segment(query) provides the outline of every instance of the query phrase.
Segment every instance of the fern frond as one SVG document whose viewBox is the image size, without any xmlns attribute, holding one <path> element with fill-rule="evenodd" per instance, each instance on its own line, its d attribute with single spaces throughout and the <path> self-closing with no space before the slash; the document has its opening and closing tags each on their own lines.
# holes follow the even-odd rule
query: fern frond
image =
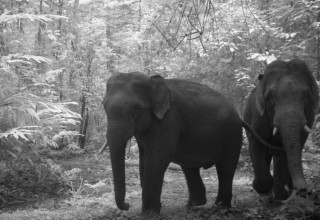
<svg viewBox="0 0 320 220">
<path fill-rule="evenodd" d="M 9 12 L 8 11 L 0 15 L 0 23 L 7 23 L 14 22 L 19 19 L 24 19 L 32 21 L 32 22 L 37 21 L 43 22 L 46 23 L 51 22 L 55 20 L 62 19 L 67 19 L 69 18 L 65 16 L 53 15 L 37 15 L 25 13 L 13 14 L 9 14 Z"/>
</svg>

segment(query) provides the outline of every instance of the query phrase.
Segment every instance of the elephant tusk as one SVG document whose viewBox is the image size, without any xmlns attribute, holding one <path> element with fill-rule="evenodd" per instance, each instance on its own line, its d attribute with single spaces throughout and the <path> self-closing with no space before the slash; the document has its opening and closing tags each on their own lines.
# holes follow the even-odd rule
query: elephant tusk
<svg viewBox="0 0 320 220">
<path fill-rule="evenodd" d="M 305 124 L 304 129 L 307 133 L 311 133 L 313 131 L 306 125 Z"/>
<path fill-rule="evenodd" d="M 273 136 L 275 136 L 277 132 L 277 128 L 275 126 L 273 129 Z"/>
<path fill-rule="evenodd" d="M 98 155 L 102 154 L 105 149 L 107 148 L 108 144 L 108 143 L 106 140 L 105 142 L 101 148 L 100 149 Z"/>
</svg>

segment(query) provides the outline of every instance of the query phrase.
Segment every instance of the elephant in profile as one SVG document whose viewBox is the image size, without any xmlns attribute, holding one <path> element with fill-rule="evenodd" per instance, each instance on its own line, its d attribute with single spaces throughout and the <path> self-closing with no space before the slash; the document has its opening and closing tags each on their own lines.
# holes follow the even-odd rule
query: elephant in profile
<svg viewBox="0 0 320 220">
<path fill-rule="evenodd" d="M 244 121 L 248 123 L 262 138 L 272 145 L 279 146 L 279 150 L 271 150 L 260 144 L 252 135 L 248 134 L 250 156 L 253 164 L 254 172 L 253 188 L 260 194 L 265 194 L 273 192 L 275 198 L 282 200 L 287 198 L 293 189 L 300 191 L 307 191 L 307 185 L 303 172 L 302 161 L 302 150 L 319 109 L 319 100 L 318 87 L 313 76 L 305 62 L 298 59 L 295 59 L 288 62 L 278 60 L 274 61 L 267 66 L 263 76 L 256 87 L 251 92 L 247 100 L 244 111 Z M 273 174 L 273 178 L 270 172 L 270 165 L 272 158 L 274 163 Z"/>
<path fill-rule="evenodd" d="M 164 175 L 169 163 L 173 162 L 180 165 L 185 175 L 189 193 L 188 206 L 195 206 L 206 204 L 206 190 L 200 175 L 200 168 L 208 169 L 215 164 L 219 182 L 216 203 L 224 207 L 230 207 L 232 195 L 232 182 L 239 158 L 242 141 L 242 127 L 245 126 L 234 107 L 229 103 L 223 95 L 206 86 L 193 82 L 177 79 L 165 79 L 160 76 L 149 77 L 137 72 L 125 74 L 121 73 L 109 78 L 103 104 L 108 118 L 107 133 L 107 138 L 110 152 L 114 183 L 115 199 L 118 208 L 122 210 L 129 210 L 129 204 L 125 203 L 125 148 L 127 142 L 133 135 L 137 141 L 139 149 L 139 165 L 140 181 L 142 189 L 142 213 L 150 212 L 159 214 L 161 206 L 160 200 Z"/>
</svg>

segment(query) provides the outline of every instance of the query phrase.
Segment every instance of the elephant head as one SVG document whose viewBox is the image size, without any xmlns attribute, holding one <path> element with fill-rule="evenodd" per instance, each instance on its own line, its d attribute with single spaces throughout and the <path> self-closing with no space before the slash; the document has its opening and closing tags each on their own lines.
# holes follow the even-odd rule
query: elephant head
<svg viewBox="0 0 320 220">
<path fill-rule="evenodd" d="M 127 141 L 133 136 L 138 136 L 144 132 L 146 132 L 152 124 L 153 120 L 162 120 L 171 106 L 171 98 L 170 91 L 164 79 L 159 76 L 147 77 L 140 73 L 136 72 L 132 74 L 120 74 L 113 76 L 108 80 L 107 85 L 106 94 L 103 103 L 108 119 L 107 132 L 107 138 L 109 146 L 114 182 L 116 203 L 119 209 L 124 210 L 128 210 L 129 206 L 125 201 L 125 149 Z"/>
<path fill-rule="evenodd" d="M 319 110 L 319 102 L 318 87 L 312 74 L 305 63 L 300 60 L 293 60 L 289 62 L 275 61 L 268 65 L 263 78 L 259 82 L 256 92 L 256 108 L 260 116 L 264 116 L 268 118 L 271 136 L 272 135 L 282 141 L 287 157 L 287 162 L 290 175 L 292 180 L 293 186 L 296 190 L 306 189 L 306 182 L 303 175 L 302 162 L 302 149 L 314 120 L 315 115 Z"/>
</svg>

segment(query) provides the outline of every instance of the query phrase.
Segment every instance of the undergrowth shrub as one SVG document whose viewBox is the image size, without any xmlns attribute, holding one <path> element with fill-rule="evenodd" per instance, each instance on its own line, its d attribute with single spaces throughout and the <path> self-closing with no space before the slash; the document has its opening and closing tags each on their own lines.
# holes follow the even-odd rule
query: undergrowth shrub
<svg viewBox="0 0 320 220">
<path fill-rule="evenodd" d="M 64 159 L 68 159 L 84 155 L 86 152 L 86 150 L 84 149 L 79 148 L 75 143 L 72 143 L 62 149 L 54 149 L 46 147 L 42 147 L 39 151 L 39 153 L 42 157 L 47 158 L 60 160 Z"/>
<path fill-rule="evenodd" d="M 49 197 L 50 196 L 56 196 L 64 192 L 67 187 L 66 179 L 63 176 L 62 168 L 49 159 L 42 159 L 32 151 L 27 151 L 16 160 L 10 160 L 5 162 L 2 160 L 0 164 L 0 208 L 16 206 L 23 203 L 35 201 L 43 196 Z"/>
<path fill-rule="evenodd" d="M 242 147 L 238 164 L 238 169 L 246 171 L 253 171 L 252 169 L 252 165 L 250 157 L 249 152 L 248 140 L 245 132 L 243 132 Z"/>
</svg>

